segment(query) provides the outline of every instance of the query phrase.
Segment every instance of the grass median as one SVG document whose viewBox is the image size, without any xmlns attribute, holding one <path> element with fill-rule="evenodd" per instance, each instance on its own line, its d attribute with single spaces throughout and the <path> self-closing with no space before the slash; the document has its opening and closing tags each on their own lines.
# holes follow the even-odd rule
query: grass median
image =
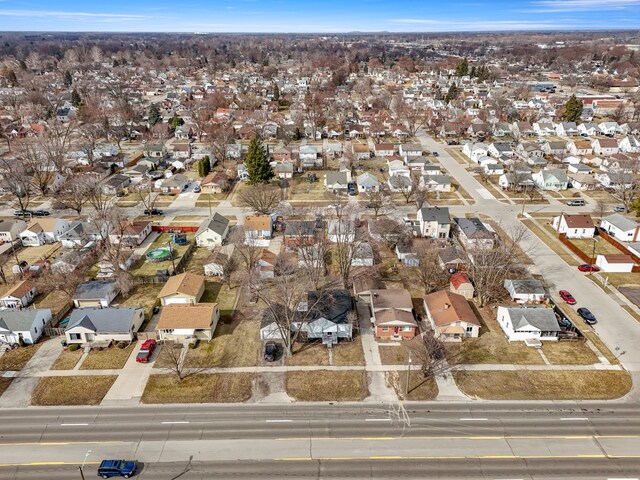
<svg viewBox="0 0 640 480">
<path fill-rule="evenodd" d="M 117 378 L 115 375 L 109 376 L 101 376 L 88 375 L 84 376 L 54 377 L 45 377 L 40 380 L 33 392 L 31 404 L 39 406 L 69 406 L 92 405 L 99 405 Z"/>
</svg>

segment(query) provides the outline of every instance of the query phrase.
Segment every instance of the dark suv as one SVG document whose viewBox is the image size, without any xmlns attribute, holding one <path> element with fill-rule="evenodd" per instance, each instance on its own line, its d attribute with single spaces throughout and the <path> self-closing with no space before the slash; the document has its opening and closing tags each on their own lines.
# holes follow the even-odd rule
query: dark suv
<svg viewBox="0 0 640 480">
<path fill-rule="evenodd" d="M 98 476 L 106 479 L 114 477 L 118 477 L 129 478 L 134 475 L 138 464 L 134 461 L 120 460 L 103 460 L 98 468 Z"/>
</svg>

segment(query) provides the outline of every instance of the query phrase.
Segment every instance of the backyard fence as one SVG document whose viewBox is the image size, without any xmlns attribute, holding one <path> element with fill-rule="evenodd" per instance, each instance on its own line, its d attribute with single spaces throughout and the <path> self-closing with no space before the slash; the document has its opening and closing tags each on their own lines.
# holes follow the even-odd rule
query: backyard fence
<svg viewBox="0 0 640 480">
<path fill-rule="evenodd" d="M 200 226 L 186 226 L 164 225 L 152 225 L 152 231 L 161 232 L 161 233 L 165 232 L 174 233 L 172 232 L 190 233 L 197 232 Z"/>
<path fill-rule="evenodd" d="M 579 248 L 574 244 L 567 238 L 566 234 L 562 233 L 558 237 L 561 242 L 582 260 L 587 263 L 591 264 L 595 264 L 595 258 L 591 257 L 586 254 Z"/>
</svg>

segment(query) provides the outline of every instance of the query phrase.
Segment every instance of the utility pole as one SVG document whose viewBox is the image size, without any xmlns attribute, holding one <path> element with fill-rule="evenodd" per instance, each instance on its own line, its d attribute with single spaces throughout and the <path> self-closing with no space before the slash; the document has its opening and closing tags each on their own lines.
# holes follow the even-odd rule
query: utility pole
<svg viewBox="0 0 640 480">
<path fill-rule="evenodd" d="M 92 452 L 91 450 L 87 450 L 83 461 L 81 466 L 78 467 L 80 472 L 81 480 L 85 480 L 84 474 L 83 472 L 83 468 L 85 464 L 88 457 Z"/>
<path fill-rule="evenodd" d="M 173 249 L 171 244 L 171 240 L 168 240 L 167 243 L 169 247 L 171 261 L 172 261 L 173 273 L 175 276 L 176 272 L 175 261 L 173 253 Z"/>
<path fill-rule="evenodd" d="M 409 350 L 408 365 L 407 376 L 406 380 L 405 393 L 405 400 L 408 395 L 409 386 L 411 369 L 412 358 L 411 357 L 411 350 Z"/>
</svg>

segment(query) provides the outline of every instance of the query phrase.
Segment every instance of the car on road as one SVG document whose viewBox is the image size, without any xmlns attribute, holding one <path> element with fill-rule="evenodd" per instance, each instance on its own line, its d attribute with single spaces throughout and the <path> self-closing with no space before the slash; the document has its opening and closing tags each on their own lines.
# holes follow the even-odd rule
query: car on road
<svg viewBox="0 0 640 480">
<path fill-rule="evenodd" d="M 597 319 L 596 318 L 589 309 L 585 307 L 577 308 L 577 312 L 583 319 L 588 325 L 593 325 L 597 323 Z"/>
<path fill-rule="evenodd" d="M 97 474 L 104 479 L 118 477 L 129 478 L 135 474 L 137 467 L 137 462 L 128 460 L 103 460 L 99 466 Z"/>
<path fill-rule="evenodd" d="M 152 339 L 147 339 L 142 345 L 139 352 L 136 357 L 136 362 L 141 363 L 148 363 L 155 349 L 157 344 L 156 340 Z"/>
<path fill-rule="evenodd" d="M 453 146 L 458 145 L 460 144 L 456 141 L 448 141 L 447 144 Z"/>
<path fill-rule="evenodd" d="M 439 153 L 437 151 L 433 151 L 432 154 L 434 157 L 439 157 Z"/>
<path fill-rule="evenodd" d="M 33 211 L 33 213 L 34 216 L 49 216 L 50 214 L 50 212 L 46 210 L 37 210 Z"/>
<path fill-rule="evenodd" d="M 163 211 L 157 208 L 154 208 L 150 209 L 145 209 L 143 214 L 151 216 L 156 215 L 158 216 L 163 215 Z"/>
<path fill-rule="evenodd" d="M 579 199 L 577 200 L 569 200 L 567 203 L 568 206 L 584 206 L 585 204 L 585 200 Z"/>
<path fill-rule="evenodd" d="M 34 214 L 32 210 L 24 209 L 20 210 L 15 210 L 14 212 L 14 216 L 19 217 L 24 217 L 33 216 Z"/>
<path fill-rule="evenodd" d="M 578 270 L 582 272 L 596 272 L 600 271 L 600 267 L 599 267 L 595 265 L 587 264 L 583 264 L 578 266 Z"/>
<path fill-rule="evenodd" d="M 265 361 L 272 362 L 276 360 L 277 354 L 277 344 L 274 342 L 270 341 L 265 344 L 264 353 L 263 357 Z"/>
<path fill-rule="evenodd" d="M 559 295 L 566 303 L 570 305 L 574 305 L 576 304 L 576 300 L 575 299 L 571 294 L 571 293 L 565 290 L 559 290 Z"/>
<path fill-rule="evenodd" d="M 613 209 L 614 212 L 621 213 L 626 213 L 626 207 L 624 206 L 615 206 Z"/>
</svg>

